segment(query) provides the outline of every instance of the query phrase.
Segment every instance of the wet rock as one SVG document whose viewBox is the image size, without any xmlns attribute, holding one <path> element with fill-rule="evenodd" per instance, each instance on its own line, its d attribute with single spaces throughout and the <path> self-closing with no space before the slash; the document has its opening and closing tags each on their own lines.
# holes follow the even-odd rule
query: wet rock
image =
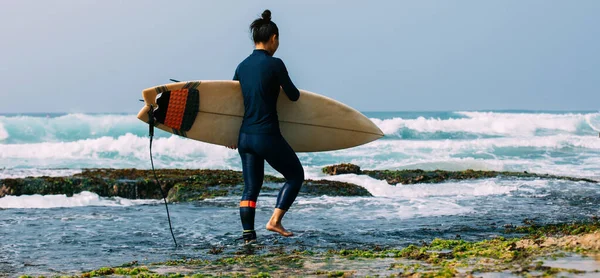
<svg viewBox="0 0 600 278">
<path fill-rule="evenodd" d="M 304 183 L 301 189 L 300 193 L 305 193 L 309 195 L 320 196 L 324 195 L 335 196 L 372 196 L 366 189 L 360 186 L 352 184 L 337 181 L 333 181 L 323 180 L 315 181 L 309 180 Z M 333 193 L 336 195 L 329 195 Z"/>
<path fill-rule="evenodd" d="M 333 175 L 348 173 L 360 174 L 367 175 L 373 178 L 387 181 L 389 185 L 402 184 L 431 183 L 439 183 L 451 180 L 462 180 L 479 179 L 501 177 L 528 178 L 558 179 L 578 182 L 581 181 L 585 182 L 598 183 L 598 181 L 590 179 L 564 176 L 557 176 L 545 174 L 539 174 L 523 172 L 509 172 L 487 171 L 477 171 L 470 169 L 463 171 L 446 171 L 442 170 L 426 171 L 420 169 L 412 170 L 360 170 L 359 166 L 351 164 L 340 164 L 325 167 L 321 170 L 326 174 Z"/>
<path fill-rule="evenodd" d="M 68 196 L 85 191 L 93 192 L 104 197 L 121 197 L 131 199 L 158 199 L 163 198 L 160 188 L 165 193 L 168 200 L 172 202 L 179 202 L 199 200 L 221 196 L 239 195 L 242 193 L 243 177 L 241 171 L 223 170 L 204 170 L 162 169 L 155 171 L 161 186 L 156 181 L 151 170 L 127 169 L 86 169 L 81 173 L 66 177 L 34 177 L 0 180 L 0 197 L 8 195 L 27 195 L 38 194 L 42 195 L 57 194 L 64 194 Z M 322 195 L 337 196 L 372 196 L 367 190 L 357 185 L 348 183 L 332 181 L 320 181 L 306 180 L 301 190 L 302 194 L 318 196 Z M 272 176 L 266 175 L 264 181 L 270 183 L 284 183 L 284 179 Z"/>
<path fill-rule="evenodd" d="M 0 197 L 7 195 L 12 195 L 12 191 L 10 190 L 8 186 L 2 185 L 0 188 Z"/>
<path fill-rule="evenodd" d="M 7 195 L 17 195 L 15 196 L 38 194 L 42 195 L 57 194 L 64 194 L 68 196 L 72 196 L 83 191 L 88 191 L 96 193 L 101 196 L 111 197 L 115 196 L 133 199 L 143 199 L 162 198 L 157 186 L 153 181 L 144 179 L 121 181 L 91 177 L 71 176 L 73 177 L 35 177 L 11 179 L 5 179 L 1 181 L 1 185 L 5 190 L 0 191 L 0 197 Z"/>
<path fill-rule="evenodd" d="M 323 173 L 331 175 L 350 174 L 360 174 L 361 172 L 360 167 L 356 165 L 348 163 L 343 163 L 345 164 L 341 164 L 329 166 L 325 167 L 322 169 Z"/>
</svg>

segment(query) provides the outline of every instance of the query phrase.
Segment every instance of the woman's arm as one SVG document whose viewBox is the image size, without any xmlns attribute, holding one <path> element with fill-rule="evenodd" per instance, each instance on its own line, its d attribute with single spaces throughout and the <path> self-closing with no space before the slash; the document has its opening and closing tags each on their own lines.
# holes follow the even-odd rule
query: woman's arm
<svg viewBox="0 0 600 278">
<path fill-rule="evenodd" d="M 299 99 L 300 93 L 289 77 L 286 67 L 281 59 L 275 58 L 276 64 L 276 74 L 281 86 L 288 97 L 292 101 L 296 101 Z"/>
</svg>

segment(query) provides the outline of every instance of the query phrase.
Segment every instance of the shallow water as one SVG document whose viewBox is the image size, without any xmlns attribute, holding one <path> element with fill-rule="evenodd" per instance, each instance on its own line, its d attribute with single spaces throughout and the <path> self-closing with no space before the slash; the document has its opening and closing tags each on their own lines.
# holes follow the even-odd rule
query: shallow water
<svg viewBox="0 0 600 278">
<path fill-rule="evenodd" d="M 585 219 L 600 213 L 597 203 L 600 198 L 600 187 L 585 182 L 571 183 L 562 181 L 491 179 L 482 181 L 473 181 L 432 185 L 390 186 L 388 190 L 396 195 L 369 197 L 300 197 L 285 219 L 286 227 L 297 234 L 291 238 L 282 238 L 266 231 L 263 226 L 270 216 L 276 195 L 261 194 L 256 220 L 260 245 L 266 247 L 256 252 L 267 252 L 273 248 L 325 251 L 331 249 L 373 248 L 377 245 L 388 248 L 400 248 L 412 243 L 431 240 L 437 237 L 479 240 L 503 234 L 505 224 L 519 225 L 524 218 L 542 222 L 555 222 Z M 170 204 L 170 210 L 176 238 L 181 247 L 174 249 L 168 228 L 164 207 L 160 202 L 145 204 L 122 199 L 96 197 L 94 205 L 37 209 L 8 208 L 0 211 L 0 238 L 17 240 L 3 240 L 2 271 L 13 273 L 32 273 L 84 271 L 104 266 L 114 266 L 135 260 L 146 263 L 183 258 L 217 258 L 208 252 L 214 247 L 224 247 L 224 254 L 231 254 L 241 250 L 241 243 L 235 241 L 241 234 L 236 196 L 183 204 Z M 71 205 L 73 199 L 90 198 L 94 193 L 83 193 L 73 197 L 53 196 L 56 206 Z M 22 206 L 28 202 L 39 203 L 42 196 L 18 197 Z M 7 207 L 7 199 L 0 199 L 0 206 Z"/>
<path fill-rule="evenodd" d="M 574 269 L 583 271 L 590 272 L 585 274 L 594 275 L 596 276 L 582 276 L 578 275 L 578 277 L 600 277 L 600 273 L 593 273 L 596 271 L 600 271 L 600 255 L 596 255 L 595 257 L 583 257 L 579 255 L 570 255 L 570 256 L 554 259 L 556 260 L 544 260 L 544 266 L 547 266 L 557 268 Z"/>
</svg>

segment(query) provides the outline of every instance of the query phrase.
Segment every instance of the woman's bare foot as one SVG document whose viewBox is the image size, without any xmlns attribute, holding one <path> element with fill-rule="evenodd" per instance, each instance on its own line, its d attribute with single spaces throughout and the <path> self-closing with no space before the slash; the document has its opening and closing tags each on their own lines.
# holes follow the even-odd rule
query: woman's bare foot
<svg viewBox="0 0 600 278">
<path fill-rule="evenodd" d="M 286 230 L 281 224 L 282 223 L 273 223 L 270 221 L 268 222 L 266 226 L 266 229 L 273 232 L 276 232 L 282 235 L 283 236 L 288 237 L 293 236 L 293 233 Z"/>
<path fill-rule="evenodd" d="M 279 233 L 283 236 L 288 237 L 293 235 L 293 233 L 288 231 L 282 226 L 281 221 L 286 212 L 287 211 L 277 208 L 274 211 L 272 216 L 266 226 L 266 229 L 270 231 Z"/>
</svg>

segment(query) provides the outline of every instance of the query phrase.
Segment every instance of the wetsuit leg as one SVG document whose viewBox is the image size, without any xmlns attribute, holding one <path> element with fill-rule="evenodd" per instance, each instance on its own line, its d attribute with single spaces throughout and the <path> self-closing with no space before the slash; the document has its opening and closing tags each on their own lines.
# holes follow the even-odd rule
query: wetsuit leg
<svg viewBox="0 0 600 278">
<path fill-rule="evenodd" d="M 271 135 L 268 137 L 272 140 L 264 140 L 269 143 L 269 145 L 265 152 L 261 154 L 265 159 L 274 169 L 282 174 L 286 180 L 278 195 L 276 207 L 283 210 L 288 210 L 294 201 L 298 194 L 304 181 L 304 171 L 300 162 L 296 154 L 290 146 L 281 135 Z"/>
<path fill-rule="evenodd" d="M 263 183 L 264 173 L 264 159 L 255 153 L 249 148 L 248 143 L 243 134 L 240 134 L 240 140 L 238 148 L 238 151 L 241 157 L 242 163 L 244 183 L 244 189 L 240 204 L 240 216 L 243 228 L 246 233 L 254 230 L 254 225 L 256 202 Z"/>
<path fill-rule="evenodd" d="M 281 135 L 257 134 L 250 134 L 240 133 L 238 145 L 238 151 L 242 160 L 243 176 L 245 185 L 240 206 L 240 215 L 245 234 L 248 233 L 254 233 L 254 224 L 256 201 L 263 183 L 264 173 L 264 161 L 266 160 L 275 170 L 279 172 L 285 177 L 286 181 L 278 195 L 276 207 L 287 211 L 295 200 L 304 181 L 304 172 L 300 162 L 297 156 L 293 150 Z"/>
</svg>

